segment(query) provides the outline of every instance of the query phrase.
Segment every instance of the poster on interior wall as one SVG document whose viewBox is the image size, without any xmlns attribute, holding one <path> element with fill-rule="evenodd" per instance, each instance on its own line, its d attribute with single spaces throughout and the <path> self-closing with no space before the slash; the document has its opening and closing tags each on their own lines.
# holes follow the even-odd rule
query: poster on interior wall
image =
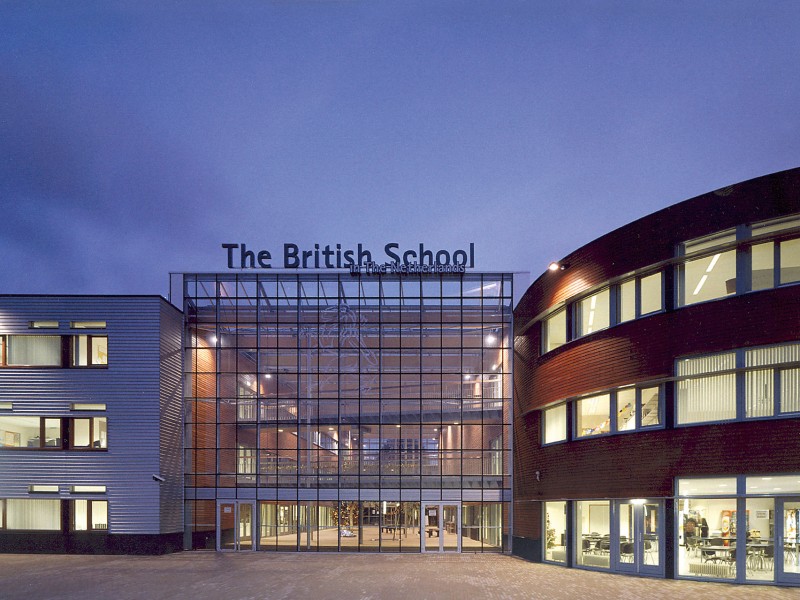
<svg viewBox="0 0 800 600">
<path fill-rule="evenodd" d="M 730 537 L 731 533 L 731 511 L 723 510 L 721 514 L 721 534 L 723 538 Z"/>
</svg>

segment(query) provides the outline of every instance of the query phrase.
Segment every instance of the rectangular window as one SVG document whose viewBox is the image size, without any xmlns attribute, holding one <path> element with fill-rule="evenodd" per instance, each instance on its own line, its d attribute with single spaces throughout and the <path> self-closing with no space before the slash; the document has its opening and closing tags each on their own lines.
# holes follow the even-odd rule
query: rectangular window
<svg viewBox="0 0 800 600">
<path fill-rule="evenodd" d="M 56 499 L 6 499 L 6 529 L 11 530 L 40 530 L 57 531 L 61 529 L 60 500 Z"/>
<path fill-rule="evenodd" d="M 687 261 L 679 267 L 679 288 L 680 292 L 679 305 L 684 306 L 724 297 L 735 294 L 736 290 L 736 250 L 731 250 Z"/>
<path fill-rule="evenodd" d="M 75 329 L 105 329 L 107 325 L 106 321 L 71 321 L 70 324 L 70 328 Z"/>
<path fill-rule="evenodd" d="M 73 531 L 106 531 L 108 528 L 108 502 L 105 500 L 73 500 Z"/>
<path fill-rule="evenodd" d="M 43 418 L 36 416 L 0 416 L 0 448 L 24 448 L 29 449 L 54 448 L 61 448 L 61 419 L 55 418 Z"/>
<path fill-rule="evenodd" d="M 727 352 L 698 358 L 682 359 L 677 361 L 677 377 L 688 377 L 677 382 L 677 424 L 684 424 L 717 421 L 732 420 L 736 418 L 736 377 L 734 372 L 717 375 L 713 374 L 722 371 L 733 371 L 736 366 L 736 352 Z"/>
<path fill-rule="evenodd" d="M 634 430 L 636 427 L 636 388 L 625 388 L 616 391 L 617 407 L 617 431 L 621 432 Z"/>
<path fill-rule="evenodd" d="M 800 281 L 800 238 L 779 242 L 780 270 L 780 284 L 792 283 Z"/>
<path fill-rule="evenodd" d="M 764 243 L 751 246 L 751 289 L 754 291 L 773 288 L 774 286 L 774 242 Z"/>
<path fill-rule="evenodd" d="M 80 411 L 103 411 L 107 408 L 106 404 L 96 403 L 73 403 L 71 406 L 71 410 Z"/>
<path fill-rule="evenodd" d="M 641 427 L 651 427 L 661 425 L 660 415 L 661 415 L 661 387 L 650 387 L 648 388 L 643 388 L 639 390 L 640 399 Z"/>
<path fill-rule="evenodd" d="M 106 493 L 107 489 L 105 485 L 76 485 L 71 487 L 71 493 Z"/>
<path fill-rule="evenodd" d="M 106 417 L 97 417 L 95 418 L 80 418 L 72 419 L 72 449 L 107 449 L 107 421 Z"/>
<path fill-rule="evenodd" d="M 662 273 L 660 272 L 640 278 L 640 315 L 645 315 L 663 310 Z"/>
<path fill-rule="evenodd" d="M 688 260 L 678 266 L 678 306 L 685 306 L 730 295 L 736 293 L 736 249 L 724 250 L 720 247 L 720 252 Z M 731 243 L 736 241 L 736 230 L 728 230 L 686 242 L 681 245 L 681 255 L 689 256 Z"/>
<path fill-rule="evenodd" d="M 72 365 L 77 367 L 90 366 L 105 366 L 108 362 L 107 336 L 81 335 L 73 336 L 72 351 Z"/>
<path fill-rule="evenodd" d="M 601 395 L 583 399 L 576 401 L 576 431 L 577 437 L 582 437 L 609 433 L 611 429 L 610 408 L 610 394 Z"/>
<path fill-rule="evenodd" d="M 779 368 L 783 364 L 800 362 L 800 342 L 745 350 L 745 366 L 754 370 L 747 370 L 745 381 L 745 391 L 746 417 L 751 418 L 774 416 L 775 412 L 775 389 L 779 389 L 777 410 L 781 413 L 792 413 L 800 411 L 800 369 L 791 367 Z M 757 367 L 772 367 L 763 369 Z"/>
<path fill-rule="evenodd" d="M 29 486 L 29 493 L 59 493 L 59 485 L 49 485 L 35 484 Z"/>
<path fill-rule="evenodd" d="M 608 328 L 610 324 L 610 292 L 608 288 L 581 300 L 577 303 L 576 338 Z"/>
<path fill-rule="evenodd" d="M 620 284 L 619 289 L 619 307 L 618 320 L 620 323 L 632 320 L 636 318 L 636 279 L 631 279 Z"/>
<path fill-rule="evenodd" d="M 544 443 L 547 444 L 566 440 L 567 424 L 567 405 L 564 403 L 560 405 L 543 411 L 544 421 Z"/>
<path fill-rule="evenodd" d="M 42 320 L 38 321 L 29 321 L 29 328 L 34 329 L 57 329 L 59 326 L 59 322 L 50 320 Z"/>
<path fill-rule="evenodd" d="M 575 501 L 576 543 L 577 564 L 587 566 L 603 568 L 609 568 L 611 551 L 610 542 L 610 501 L 596 500 L 589 501 Z"/>
<path fill-rule="evenodd" d="M 57 367 L 62 366 L 61 357 L 61 337 L 45 335 L 40 336 L 32 335 L 8 335 L 6 339 L 6 365 L 11 367 L 18 366 Z"/>
<path fill-rule="evenodd" d="M 549 317 L 542 322 L 543 352 L 548 352 L 557 348 L 565 344 L 567 340 L 567 331 L 566 310 L 562 309 Z"/>
<path fill-rule="evenodd" d="M 545 520 L 545 560 L 561 563 L 566 563 L 566 538 L 567 534 L 566 511 L 566 502 L 561 501 L 559 502 L 544 502 Z"/>
</svg>

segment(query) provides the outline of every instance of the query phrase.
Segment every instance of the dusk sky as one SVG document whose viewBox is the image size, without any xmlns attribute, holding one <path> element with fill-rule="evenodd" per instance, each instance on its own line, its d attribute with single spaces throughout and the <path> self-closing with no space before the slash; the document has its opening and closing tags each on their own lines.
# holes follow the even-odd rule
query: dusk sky
<svg viewBox="0 0 800 600">
<path fill-rule="evenodd" d="M 386 242 L 454 251 L 475 242 L 477 269 L 529 271 L 534 280 L 550 262 L 607 232 L 661 208 L 729 184 L 800 165 L 800 1 L 587 2 L 410 2 L 406 1 L 222 2 L 49 2 L 0 0 L 0 251 L 3 257 L 0 293 L 168 294 L 168 271 L 225 271 L 223 243 L 240 242 L 278 254 L 285 241 L 310 249 L 316 243 L 381 250 Z"/>
</svg>

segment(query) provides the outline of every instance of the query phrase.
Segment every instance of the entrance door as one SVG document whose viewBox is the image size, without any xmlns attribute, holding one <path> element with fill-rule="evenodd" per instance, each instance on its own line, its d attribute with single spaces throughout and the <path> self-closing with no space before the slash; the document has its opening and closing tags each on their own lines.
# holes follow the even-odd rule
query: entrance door
<svg viewBox="0 0 800 600">
<path fill-rule="evenodd" d="M 217 550 L 224 551 L 251 551 L 255 549 L 254 536 L 256 531 L 254 518 L 255 514 L 255 501 L 221 500 L 217 504 Z"/>
<path fill-rule="evenodd" d="M 779 583 L 800 583 L 800 498 L 790 498 L 780 499 L 776 499 L 774 559 L 776 578 Z"/>
<path fill-rule="evenodd" d="M 426 503 L 422 502 L 422 519 L 420 524 L 421 552 L 461 552 L 461 505 L 457 503 Z"/>
<path fill-rule="evenodd" d="M 653 501 L 630 500 L 617 502 L 616 518 L 618 539 L 612 552 L 615 556 L 616 570 L 626 572 L 659 575 L 663 575 L 663 527 L 662 523 L 663 511 L 662 503 Z"/>
</svg>

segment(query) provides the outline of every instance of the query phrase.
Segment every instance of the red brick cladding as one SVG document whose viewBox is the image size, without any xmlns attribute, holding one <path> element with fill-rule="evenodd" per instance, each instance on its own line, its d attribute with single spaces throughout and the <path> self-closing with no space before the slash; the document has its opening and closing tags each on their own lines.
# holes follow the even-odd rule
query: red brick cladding
<svg viewBox="0 0 800 600">
<path fill-rule="evenodd" d="M 676 244 L 687 240 L 739 225 L 800 212 L 800 167 L 744 182 L 679 203 L 628 224 L 593 241 L 565 257 L 561 262 L 569 264 L 569 269 L 557 272 L 544 272 L 526 292 L 515 310 L 515 326 L 518 333 L 525 330 L 533 318 L 551 306 L 615 277 L 674 257 Z"/>
<path fill-rule="evenodd" d="M 605 498 L 668 497 L 673 494 L 673 478 L 678 474 L 682 476 L 718 476 L 722 474 L 758 474 L 776 472 L 796 472 L 800 470 L 800 427 L 796 419 L 688 427 L 583 440 L 538 449 L 529 468 L 522 470 L 515 482 L 515 501 L 569 498 Z M 533 413 L 524 419 L 528 433 L 538 439 L 540 413 Z M 532 473 L 539 470 L 541 480 L 537 482 Z"/>
<path fill-rule="evenodd" d="M 515 402 L 521 414 L 573 396 L 650 379 L 672 376 L 676 357 L 726 350 L 736 348 L 800 340 L 800 291 L 796 285 L 775 290 L 763 291 L 688 307 L 625 323 L 568 344 L 537 359 L 538 339 L 534 336 L 519 336 L 515 358 Z"/>
</svg>

